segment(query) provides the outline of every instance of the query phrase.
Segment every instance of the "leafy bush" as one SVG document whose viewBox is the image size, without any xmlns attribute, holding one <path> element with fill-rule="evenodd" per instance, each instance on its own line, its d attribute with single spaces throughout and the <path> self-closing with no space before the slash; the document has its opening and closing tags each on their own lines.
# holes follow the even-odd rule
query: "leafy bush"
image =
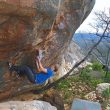
<svg viewBox="0 0 110 110">
<path fill-rule="evenodd" d="M 99 79 L 91 78 L 90 82 L 91 86 L 96 87 L 97 85 L 98 84 L 103 83 L 103 79 Z"/>
<path fill-rule="evenodd" d="M 108 88 L 107 89 L 103 91 L 102 96 L 109 99 L 110 97 L 110 87 Z"/>
<path fill-rule="evenodd" d="M 92 65 L 87 65 L 84 69 L 83 68 L 80 72 L 79 78 L 84 81 L 88 83 L 90 86 L 94 88 L 94 86 L 95 88 L 97 84 L 104 82 L 105 81 L 101 78 L 96 78 L 92 77 L 89 73 L 89 72 L 93 71 L 89 68 L 94 67 L 94 68 L 92 69 L 97 68 L 98 71 L 99 68 L 103 68 L 98 64 L 100 63 L 95 63 Z M 96 65 L 96 66 L 95 67 L 95 65 Z"/>
<path fill-rule="evenodd" d="M 79 76 L 80 79 L 86 81 L 86 80 L 90 80 L 91 76 L 90 78 L 90 74 L 89 76 L 86 72 L 82 71 Z"/>
<path fill-rule="evenodd" d="M 65 79 L 63 80 L 55 86 L 57 87 L 55 88 L 60 89 L 65 89 L 69 87 L 70 83 L 71 82 L 67 79 Z"/>
<path fill-rule="evenodd" d="M 110 97 L 110 87 L 108 88 L 102 92 L 103 102 L 102 104 L 103 110 L 105 110 L 107 106 L 110 106 L 109 103 L 110 105 L 109 101 Z M 107 108 L 107 110 L 108 110 L 108 109 Z"/>
<path fill-rule="evenodd" d="M 102 70 L 103 65 L 97 61 L 93 61 L 92 63 L 94 64 L 92 66 L 93 70 L 102 71 L 103 69 Z"/>
<path fill-rule="evenodd" d="M 82 80 L 89 80 L 90 79 L 90 75 L 88 73 L 91 71 L 89 66 L 87 66 L 81 70 L 80 73 L 79 78 Z"/>
<path fill-rule="evenodd" d="M 106 77 L 104 77 L 104 81 L 107 83 L 110 83 L 110 71 L 108 72 Z M 106 72 L 105 73 L 106 75 Z"/>
</svg>

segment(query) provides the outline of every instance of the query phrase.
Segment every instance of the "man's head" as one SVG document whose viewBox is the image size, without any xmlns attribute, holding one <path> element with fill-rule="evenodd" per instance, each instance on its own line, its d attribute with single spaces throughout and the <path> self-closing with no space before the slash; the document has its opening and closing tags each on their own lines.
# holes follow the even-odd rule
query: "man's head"
<svg viewBox="0 0 110 110">
<path fill-rule="evenodd" d="M 56 64 L 52 65 L 51 64 L 51 69 L 55 72 L 59 71 L 58 70 L 58 65 Z"/>
</svg>

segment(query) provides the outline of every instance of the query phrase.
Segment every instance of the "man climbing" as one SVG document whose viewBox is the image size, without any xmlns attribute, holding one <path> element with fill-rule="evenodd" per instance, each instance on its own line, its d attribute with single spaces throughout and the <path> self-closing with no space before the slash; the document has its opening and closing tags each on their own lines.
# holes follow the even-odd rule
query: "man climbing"
<svg viewBox="0 0 110 110">
<path fill-rule="evenodd" d="M 58 68 L 57 67 L 56 65 L 52 65 L 51 67 L 43 67 L 43 66 L 40 60 L 39 54 L 39 50 L 36 50 L 36 59 L 35 57 L 36 67 L 38 69 L 35 70 L 26 65 L 20 66 L 16 66 L 9 62 L 8 63 L 9 69 L 11 72 L 15 71 L 16 73 L 20 75 L 21 74 L 25 74 L 31 83 L 35 83 L 40 84 L 44 82 L 49 78 L 54 75 L 54 72 L 56 72 Z"/>
</svg>

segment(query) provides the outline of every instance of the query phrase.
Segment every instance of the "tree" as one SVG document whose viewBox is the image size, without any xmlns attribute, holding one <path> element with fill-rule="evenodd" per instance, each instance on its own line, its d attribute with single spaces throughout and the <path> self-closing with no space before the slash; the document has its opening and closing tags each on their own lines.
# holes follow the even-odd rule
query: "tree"
<svg viewBox="0 0 110 110">
<path fill-rule="evenodd" d="M 90 24 L 91 27 L 93 27 L 91 28 L 95 30 L 95 34 L 92 33 L 88 34 L 90 35 L 90 39 L 88 40 L 89 39 L 84 39 L 82 35 L 81 35 L 85 45 L 84 46 L 84 47 L 86 50 L 87 53 L 87 50 L 91 48 L 91 46 L 93 46 L 97 41 L 98 40 L 99 40 L 101 36 L 102 38 L 102 40 L 99 45 L 97 45 L 94 49 L 91 54 L 92 54 L 92 58 L 94 56 L 99 62 L 103 64 L 104 70 L 105 68 L 106 73 L 105 77 L 107 77 L 108 72 L 110 69 L 110 9 L 102 11 L 98 12 L 95 12 L 96 20 L 95 18 L 95 23 Z M 95 39 L 94 37 L 95 35 Z"/>
<path fill-rule="evenodd" d="M 94 25 L 95 26 L 91 25 L 96 31 L 96 36 L 99 37 L 100 37 L 102 33 L 103 35 L 102 44 L 101 42 L 99 46 L 96 46 L 98 47 L 94 49 L 93 53 L 103 64 L 106 71 L 106 73 L 105 77 L 107 77 L 108 71 L 110 69 L 109 67 L 110 63 L 109 65 L 110 59 L 110 9 L 106 10 L 108 11 L 103 11 L 96 13 L 95 14 L 97 18 L 96 22 L 97 20 L 98 22 Z"/>
</svg>

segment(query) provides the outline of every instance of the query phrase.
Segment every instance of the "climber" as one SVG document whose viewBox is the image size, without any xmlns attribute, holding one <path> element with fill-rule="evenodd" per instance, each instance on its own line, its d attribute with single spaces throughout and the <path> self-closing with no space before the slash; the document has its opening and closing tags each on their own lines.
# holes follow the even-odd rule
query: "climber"
<svg viewBox="0 0 110 110">
<path fill-rule="evenodd" d="M 49 78 L 54 75 L 54 71 L 55 72 L 58 70 L 57 65 L 53 65 L 50 67 L 43 67 L 42 63 L 41 62 L 39 54 L 39 50 L 36 50 L 36 56 L 35 60 L 36 66 L 36 70 L 33 69 L 26 65 L 20 66 L 16 66 L 9 62 L 8 63 L 9 70 L 12 72 L 13 71 L 15 71 L 18 75 L 19 73 L 19 75 L 23 73 L 24 74 L 26 75 L 28 79 L 31 83 L 35 83 L 40 84 L 44 82 Z"/>
</svg>

